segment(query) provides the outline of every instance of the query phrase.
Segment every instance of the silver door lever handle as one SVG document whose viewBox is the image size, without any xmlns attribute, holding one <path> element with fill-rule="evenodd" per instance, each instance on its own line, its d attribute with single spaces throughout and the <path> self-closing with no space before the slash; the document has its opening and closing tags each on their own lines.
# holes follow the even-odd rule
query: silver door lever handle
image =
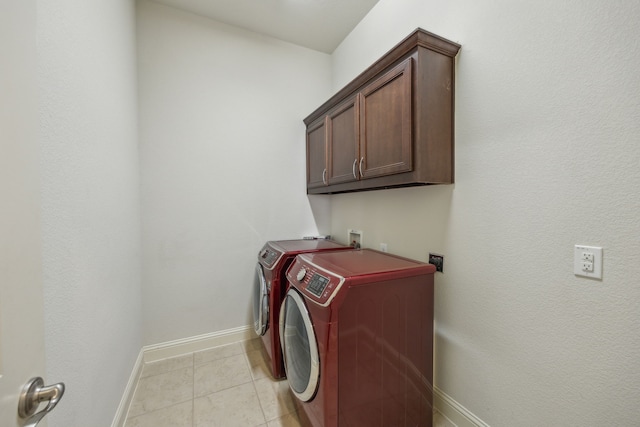
<svg viewBox="0 0 640 427">
<path fill-rule="evenodd" d="M 19 399 L 18 410 L 18 414 L 22 419 L 27 419 L 23 427 L 35 427 L 42 418 L 54 408 L 62 397 L 65 389 L 64 383 L 59 383 L 48 386 L 44 386 L 44 380 L 40 377 L 35 377 L 28 381 L 23 388 Z M 35 413 L 40 403 L 45 401 L 49 401 L 46 407 L 38 413 Z"/>
</svg>

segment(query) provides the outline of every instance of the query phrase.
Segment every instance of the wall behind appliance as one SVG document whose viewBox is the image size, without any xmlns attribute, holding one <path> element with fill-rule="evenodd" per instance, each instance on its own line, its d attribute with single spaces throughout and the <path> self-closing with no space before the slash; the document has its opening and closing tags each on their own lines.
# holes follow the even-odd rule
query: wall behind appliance
<svg viewBox="0 0 640 427">
<path fill-rule="evenodd" d="M 304 126 L 302 119 L 330 94 L 330 56 L 223 24 L 203 17 L 147 1 L 139 1 L 138 9 L 139 99 L 143 242 L 143 316 L 144 344 L 152 344 L 190 337 L 251 324 L 251 294 L 257 252 L 267 240 L 295 238 L 328 231 L 328 198 L 316 198 L 311 201 L 325 216 L 316 222 L 305 193 Z"/>
<path fill-rule="evenodd" d="M 640 288 L 636 282 L 640 274 L 640 221 L 640 167 L 640 99 L 640 46 L 636 32 L 640 11 L 637 2 L 555 2 L 381 0 L 333 54 L 334 90 L 340 88 L 418 26 L 463 45 L 457 60 L 456 99 L 456 181 L 455 185 L 370 192 L 332 196 L 332 235 L 345 236 L 347 228 L 363 229 L 365 246 L 375 247 L 385 241 L 390 251 L 422 260 L 432 251 L 445 254 L 444 273 L 436 275 L 436 386 L 492 427 L 558 425 L 568 426 L 635 425 L 640 417 L 640 371 L 636 362 L 640 359 Z M 604 246 L 604 280 L 581 279 L 573 275 L 573 244 Z"/>
<path fill-rule="evenodd" d="M 42 231 L 47 379 L 51 382 L 64 381 L 67 387 L 63 400 L 48 417 L 48 426 L 103 426 L 111 423 L 141 347 L 140 235 L 139 182 L 138 168 L 135 45 L 135 9 L 133 0 L 88 1 L 84 0 L 50 1 L 37 1 L 38 74 L 39 82 L 41 191 L 42 195 Z"/>
</svg>

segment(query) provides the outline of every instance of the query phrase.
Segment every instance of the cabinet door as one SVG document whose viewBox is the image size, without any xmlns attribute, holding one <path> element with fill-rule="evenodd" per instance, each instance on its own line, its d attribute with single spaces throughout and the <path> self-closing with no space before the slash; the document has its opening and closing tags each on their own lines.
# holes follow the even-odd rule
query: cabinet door
<svg viewBox="0 0 640 427">
<path fill-rule="evenodd" d="M 326 156 L 327 152 L 326 133 L 327 128 L 325 118 L 322 118 L 310 125 L 307 129 L 306 147 L 307 153 L 307 188 L 314 188 L 326 185 Z"/>
<path fill-rule="evenodd" d="M 411 171 L 412 165 L 412 58 L 408 58 L 397 66 L 369 85 L 362 90 L 360 100 L 360 153 L 359 168 L 362 178 L 369 178 Z"/>
<path fill-rule="evenodd" d="M 327 117 L 328 146 L 328 160 L 327 164 L 328 172 L 328 183 L 331 184 L 353 181 L 358 179 L 357 165 L 358 159 L 359 119 L 359 107 L 356 95 L 346 102 L 342 104 L 330 112 Z"/>
</svg>

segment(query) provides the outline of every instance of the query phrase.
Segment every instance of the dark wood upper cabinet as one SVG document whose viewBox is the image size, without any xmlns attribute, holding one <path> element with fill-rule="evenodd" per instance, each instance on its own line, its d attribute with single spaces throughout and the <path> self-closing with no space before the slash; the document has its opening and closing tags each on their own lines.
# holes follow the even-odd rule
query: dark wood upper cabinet
<svg viewBox="0 0 640 427">
<path fill-rule="evenodd" d="M 311 125 L 307 127 L 307 143 L 306 147 L 307 157 L 307 188 L 310 189 L 318 187 L 322 187 L 326 185 L 326 161 L 327 157 L 326 140 L 326 122 L 325 118 L 321 118 Z"/>
<path fill-rule="evenodd" d="M 358 96 L 354 96 L 331 111 L 327 115 L 327 120 L 328 136 L 327 141 L 328 155 L 327 160 L 328 176 L 327 185 L 348 182 L 358 179 L 357 173 L 357 161 L 359 153 L 359 113 Z"/>
<path fill-rule="evenodd" d="M 418 28 L 390 51 L 305 119 L 307 127 L 307 193 L 312 194 L 335 193 L 454 182 L 454 140 L 453 135 L 454 97 L 454 60 L 461 46 Z"/>
<path fill-rule="evenodd" d="M 412 167 L 412 108 L 411 92 L 412 82 L 411 78 L 412 58 L 408 58 L 399 65 L 363 89 L 360 95 L 360 108 L 361 112 L 360 131 L 360 150 L 359 171 L 363 179 L 411 171 Z"/>
</svg>

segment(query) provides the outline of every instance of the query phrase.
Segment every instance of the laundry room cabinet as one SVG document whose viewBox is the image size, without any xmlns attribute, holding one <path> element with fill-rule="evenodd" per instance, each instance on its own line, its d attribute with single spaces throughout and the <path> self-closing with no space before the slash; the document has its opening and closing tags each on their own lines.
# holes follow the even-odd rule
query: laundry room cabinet
<svg viewBox="0 0 640 427">
<path fill-rule="evenodd" d="M 357 161 L 359 150 L 359 113 L 358 96 L 354 96 L 336 107 L 307 127 L 307 188 L 321 188 L 328 185 L 353 181 L 357 179 Z"/>
<path fill-rule="evenodd" d="M 307 144 L 306 148 L 307 154 L 307 189 L 326 186 L 327 180 L 327 172 L 326 163 L 327 159 L 326 138 L 326 121 L 324 117 L 307 127 Z"/>
<path fill-rule="evenodd" d="M 334 193 L 453 182 L 453 138 L 454 60 L 460 46 L 423 30 L 418 29 L 315 111 L 304 120 L 307 127 L 307 193 L 312 194 Z"/>
<path fill-rule="evenodd" d="M 329 112 L 326 117 L 327 129 L 327 139 L 326 143 L 327 151 L 327 185 L 348 182 L 357 179 L 356 170 L 356 159 L 358 155 L 359 131 L 358 127 L 359 121 L 359 113 L 358 96 L 352 96 L 340 105 Z"/>
</svg>

